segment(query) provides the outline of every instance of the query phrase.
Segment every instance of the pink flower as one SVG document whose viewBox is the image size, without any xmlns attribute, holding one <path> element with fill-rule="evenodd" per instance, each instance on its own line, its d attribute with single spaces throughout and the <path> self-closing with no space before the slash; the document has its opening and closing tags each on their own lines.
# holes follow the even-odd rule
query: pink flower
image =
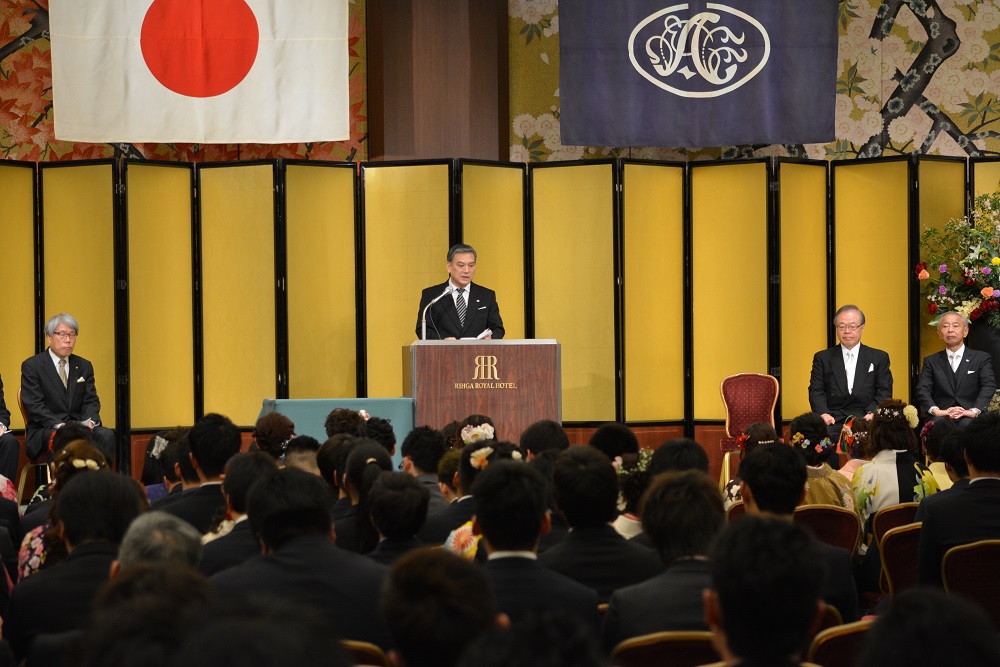
<svg viewBox="0 0 1000 667">
<path fill-rule="evenodd" d="M 946 273 L 947 271 L 947 265 L 945 264 L 943 264 L 939 266 L 939 272 L 942 273 Z"/>
<path fill-rule="evenodd" d="M 817 444 L 814 448 L 817 453 L 821 453 L 823 452 L 823 448 L 821 444 Z"/>
<path fill-rule="evenodd" d="M 918 276 L 917 276 L 919 280 L 925 280 L 929 278 L 929 274 L 926 269 L 924 269 L 919 272 Z"/>
<path fill-rule="evenodd" d="M 983 267 L 982 269 L 982 273 L 986 275 L 990 274 L 992 272 L 991 271 L 990 267 Z"/>
</svg>

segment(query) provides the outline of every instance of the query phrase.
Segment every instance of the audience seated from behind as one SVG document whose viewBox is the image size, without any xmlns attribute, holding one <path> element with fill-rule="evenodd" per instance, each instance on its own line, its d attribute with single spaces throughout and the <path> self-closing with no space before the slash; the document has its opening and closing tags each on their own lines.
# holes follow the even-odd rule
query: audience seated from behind
<svg viewBox="0 0 1000 667">
<path fill-rule="evenodd" d="M 848 461 L 837 471 L 849 481 L 851 481 L 857 469 L 869 461 L 874 454 L 870 449 L 870 440 L 869 436 L 870 422 L 861 417 L 852 416 L 847 418 L 841 432 L 839 440 L 839 447 L 848 454 Z"/>
<path fill-rule="evenodd" d="M 437 469 L 442 458 L 448 450 L 448 445 L 443 435 L 438 431 L 426 426 L 421 426 L 413 429 L 406 437 L 401 445 L 402 463 L 402 471 L 414 477 L 429 493 L 428 514 L 437 512 L 446 508 L 448 504 L 438 484 Z"/>
<path fill-rule="evenodd" d="M 624 454 L 638 454 L 640 447 L 635 434 L 626 426 L 614 422 L 610 422 L 599 426 L 589 440 L 588 445 L 604 453 L 611 461 Z"/>
<path fill-rule="evenodd" d="M 250 451 L 260 451 L 269 456 L 276 461 L 280 461 L 284 455 L 287 444 L 294 437 L 295 427 L 291 419 L 282 413 L 271 412 L 264 415 L 257 420 L 252 435 L 253 439 L 249 448 Z"/>
<path fill-rule="evenodd" d="M 54 481 L 51 481 L 38 487 L 27 504 L 22 522 L 22 530 L 26 533 L 34 528 L 44 524 L 48 519 L 48 515 L 51 505 L 51 498 Z M 51 445 L 52 451 L 49 466 L 50 477 L 54 477 L 51 463 L 67 444 L 79 440 L 85 441 L 96 447 L 97 443 L 91 430 L 83 424 L 72 422 L 58 429 L 53 433 Z"/>
<path fill-rule="evenodd" d="M 172 464 L 168 471 L 164 464 L 163 455 L 170 443 L 186 435 L 188 429 L 180 426 L 157 433 L 148 442 L 140 480 L 146 490 L 147 496 L 151 503 L 166 497 L 179 480 Z"/>
<path fill-rule="evenodd" d="M 950 419 L 938 419 L 936 420 L 928 420 L 921 429 L 920 440 L 923 448 L 923 452 L 928 468 L 934 477 L 938 487 L 942 491 L 950 488 L 953 483 L 946 468 L 946 462 L 942 459 L 941 444 L 948 435 L 959 430 L 958 421 Z"/>
<path fill-rule="evenodd" d="M 546 611 L 528 614 L 508 628 L 499 627 L 482 636 L 468 647 L 458 663 L 458 667 L 604 667 L 608 664 L 599 647 L 589 626 L 574 615 L 559 611 Z"/>
<path fill-rule="evenodd" d="M 617 515 L 618 481 L 611 461 L 597 448 L 586 446 L 569 447 L 558 457 L 553 475 L 553 485 L 556 503 L 571 529 L 565 539 L 540 556 L 539 561 L 544 567 L 560 573 L 593 589 L 601 602 L 607 602 L 614 590 L 644 581 L 663 572 L 663 564 L 653 551 L 618 534 L 611 525 Z"/>
<path fill-rule="evenodd" d="M 637 454 L 626 454 L 614 459 L 613 464 L 618 478 L 619 490 L 619 496 L 618 507 L 621 511 L 612 524 L 613 528 L 626 539 L 630 539 L 642 533 L 642 525 L 639 516 L 639 502 L 651 479 L 649 472 L 649 464 L 653 453 L 647 449 L 641 449 Z"/>
<path fill-rule="evenodd" d="M 352 505 L 350 497 L 343 482 L 349 454 L 358 443 L 358 438 L 345 434 L 339 434 L 330 437 L 322 445 L 317 453 L 317 464 L 320 470 L 320 475 L 332 489 L 333 495 L 332 513 L 334 520 L 338 520 L 350 514 Z"/>
<path fill-rule="evenodd" d="M 544 451 L 553 451 L 560 452 L 566 450 L 570 445 L 567 433 L 560 423 L 552 420 L 541 420 L 532 424 L 522 432 L 519 441 L 519 449 L 529 462 Z"/>
<path fill-rule="evenodd" d="M 369 502 L 371 521 L 378 532 L 379 540 L 375 548 L 367 554 L 372 559 L 385 565 L 391 565 L 406 553 L 423 545 L 417 537 L 426 520 L 429 497 L 428 487 L 409 474 L 398 472 L 383 471 L 374 482 L 369 493 Z"/>
<path fill-rule="evenodd" d="M 369 498 L 369 491 L 382 471 L 392 471 L 392 460 L 387 450 L 376 442 L 363 437 L 348 456 L 343 483 L 352 503 L 350 511 L 342 518 L 335 521 L 336 542 L 339 548 L 361 554 L 365 554 L 373 550 L 378 542 L 378 533 L 371 521 Z"/>
<path fill-rule="evenodd" d="M 461 451 L 457 473 L 453 478 L 457 498 L 442 511 L 429 515 L 420 536 L 423 543 L 431 546 L 442 545 L 454 530 L 471 521 L 473 513 L 473 503 L 470 491 L 477 477 L 489 462 L 503 458 L 511 458 L 512 448 L 497 448 L 493 440 L 466 444 Z"/>
<path fill-rule="evenodd" d="M 778 437 L 773 426 L 767 422 L 757 422 L 748 426 L 737 439 L 742 458 L 746 457 L 760 445 L 773 443 L 778 441 Z M 740 492 L 740 479 L 737 475 L 727 483 L 723 493 L 724 506 L 727 511 L 734 504 L 742 499 Z"/>
<path fill-rule="evenodd" d="M 968 465 L 965 458 L 965 451 L 962 439 L 962 432 L 957 428 L 943 438 L 937 447 L 936 455 L 944 467 L 952 483 L 950 487 L 922 499 L 919 504 L 913 522 L 922 522 L 928 508 L 932 508 L 945 499 L 963 491 L 969 487 L 970 479 Z M 941 420 L 935 423 L 953 423 L 946 420 Z"/>
<path fill-rule="evenodd" d="M 789 425 L 790 445 L 803 459 L 807 466 L 808 479 L 805 498 L 801 504 L 810 505 L 816 504 L 836 506 L 851 510 L 855 510 L 855 502 L 850 482 L 831 467 L 827 461 L 835 451 L 836 445 L 830 437 L 828 426 L 819 413 L 811 412 L 798 416 Z"/>
<path fill-rule="evenodd" d="M 458 490 L 458 472 L 462 454 L 462 448 L 456 449 L 449 449 L 439 462 L 437 470 L 438 487 L 446 501 L 446 507 L 449 506 L 458 499 L 459 495 Z"/>
<path fill-rule="evenodd" d="M 748 516 L 729 525 L 719 537 L 710 555 L 711 571 L 711 586 L 705 593 L 706 621 L 713 634 L 713 644 L 728 665 L 733 667 L 759 665 L 774 667 L 796 665 L 798 656 L 805 650 L 822 613 L 820 592 L 825 572 L 825 563 L 818 550 L 818 543 L 801 528 L 786 520 Z"/>
<path fill-rule="evenodd" d="M 709 469 L 709 461 L 705 450 L 694 440 L 682 437 L 669 440 L 664 443 L 654 451 L 650 460 L 648 473 L 651 480 L 663 473 L 672 471 L 679 472 L 690 470 L 697 470 L 707 474 Z M 630 539 L 634 542 L 650 549 L 656 549 L 646 533 L 642 532 Z"/>
<path fill-rule="evenodd" d="M 221 599 L 244 601 L 249 597 L 261 598 L 273 604 L 283 601 L 317 610 L 324 616 L 328 625 L 324 632 L 335 636 L 373 643 L 386 650 L 390 642 L 378 611 L 378 599 L 388 569 L 370 559 L 337 547 L 332 534 L 328 486 L 316 476 L 294 468 L 285 468 L 269 474 L 251 487 L 247 507 L 251 529 L 263 546 L 263 555 L 217 573 L 210 579 Z"/>
<path fill-rule="evenodd" d="M 497 613 L 493 592 L 488 579 L 480 567 L 444 550 L 427 548 L 410 551 L 399 559 L 391 569 L 381 599 L 382 614 L 395 647 L 388 654 L 393 667 L 451 667 L 456 664 L 465 647 L 496 625 L 508 623 L 507 617 Z"/>
<path fill-rule="evenodd" d="M 549 529 L 550 518 L 546 503 L 545 479 L 532 466 L 516 461 L 491 461 L 474 482 L 472 499 L 474 506 L 473 530 L 480 535 L 488 557 L 483 567 L 496 595 L 498 610 L 516 622 L 532 611 L 559 609 L 579 617 L 593 629 L 597 629 L 597 595 L 593 590 L 539 564 L 536 555 L 539 536 Z"/>
<path fill-rule="evenodd" d="M 702 591 L 710 585 L 708 555 L 712 543 L 725 523 L 725 513 L 717 487 L 703 472 L 690 470 L 683 472 L 666 472 L 657 477 L 642 500 L 641 511 L 643 527 L 655 546 L 666 568 L 664 572 L 641 583 L 619 589 L 612 594 L 602 627 L 602 644 L 608 653 L 618 644 L 628 638 L 661 631 L 706 630 Z"/>
<path fill-rule="evenodd" d="M 361 412 L 344 408 L 336 408 L 329 413 L 325 421 L 325 429 L 328 439 L 340 434 L 344 434 L 356 437 L 366 437 L 365 429 L 366 413 L 364 416 Z"/>
<path fill-rule="evenodd" d="M 222 484 L 222 488 L 227 514 L 233 523 L 232 527 L 228 533 L 205 544 L 199 567 L 204 574 L 209 576 L 245 561 L 261 553 L 260 544 L 251 530 L 247 515 L 248 500 L 250 489 L 254 483 L 278 469 L 275 459 L 263 452 L 248 452 L 238 454 L 232 457 L 226 467 L 226 474 Z"/>
<path fill-rule="evenodd" d="M 561 543 L 569 531 L 569 527 L 564 517 L 557 509 L 553 487 L 553 475 L 556 463 L 563 450 L 555 449 L 548 449 L 540 452 L 527 463 L 540 472 L 547 482 L 547 506 L 549 510 L 551 519 L 551 526 L 549 531 L 541 536 L 537 553 L 542 554 L 554 545 Z"/>
<path fill-rule="evenodd" d="M 160 456 L 161 463 L 164 473 L 164 483 L 167 488 L 167 495 L 152 502 L 152 509 L 162 510 L 164 506 L 179 499 L 183 492 L 189 490 L 197 488 L 200 484 L 200 480 L 191 461 L 188 435 L 190 431 L 189 426 L 181 429 L 176 429 L 177 438 L 169 441 Z"/>
<path fill-rule="evenodd" d="M 365 437 L 374 440 L 384 447 L 391 457 L 396 453 L 396 438 L 390 420 L 383 418 L 372 416 L 365 422 Z"/>
<path fill-rule="evenodd" d="M 286 447 L 283 462 L 284 466 L 298 468 L 321 477 L 317 457 L 320 444 L 316 439 L 309 436 L 297 436 L 289 441 Z"/>
<path fill-rule="evenodd" d="M 795 507 L 801 503 L 805 495 L 808 478 L 807 468 L 803 459 L 786 445 L 776 443 L 761 446 L 741 462 L 742 493 L 748 514 L 793 521 Z M 817 547 L 826 565 L 827 575 L 822 590 L 822 596 L 826 603 L 837 608 L 845 623 L 858 619 L 858 598 L 853 573 L 852 555 L 847 550 L 818 542 Z"/>
</svg>

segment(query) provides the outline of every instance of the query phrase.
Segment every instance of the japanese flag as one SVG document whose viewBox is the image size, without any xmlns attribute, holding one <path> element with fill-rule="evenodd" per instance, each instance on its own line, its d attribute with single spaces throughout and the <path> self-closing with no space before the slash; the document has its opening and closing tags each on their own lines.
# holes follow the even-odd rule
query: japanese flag
<svg viewBox="0 0 1000 667">
<path fill-rule="evenodd" d="M 50 0 L 50 17 L 55 135 L 61 140 L 101 143 L 298 143 L 349 139 L 348 0 Z"/>
</svg>

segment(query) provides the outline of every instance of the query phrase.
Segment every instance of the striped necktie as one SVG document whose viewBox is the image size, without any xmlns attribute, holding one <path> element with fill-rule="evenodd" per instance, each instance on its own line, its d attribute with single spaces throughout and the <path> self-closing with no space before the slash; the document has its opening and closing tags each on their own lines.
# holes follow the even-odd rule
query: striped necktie
<svg viewBox="0 0 1000 667">
<path fill-rule="evenodd" d="M 458 290 L 458 295 L 456 301 L 456 306 L 460 322 L 463 327 L 466 314 L 467 306 L 466 300 L 464 294 L 466 288 L 463 288 Z"/>
</svg>

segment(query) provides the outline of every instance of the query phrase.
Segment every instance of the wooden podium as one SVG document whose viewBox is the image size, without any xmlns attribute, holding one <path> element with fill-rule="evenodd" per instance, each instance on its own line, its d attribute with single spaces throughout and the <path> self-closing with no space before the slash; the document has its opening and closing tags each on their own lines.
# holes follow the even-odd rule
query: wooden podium
<svg viewBox="0 0 1000 667">
<path fill-rule="evenodd" d="M 560 346 L 554 339 L 525 340 L 417 341 L 403 348 L 403 373 L 404 395 L 414 399 L 414 426 L 428 425 L 438 429 L 455 420 L 460 421 L 470 414 L 485 414 L 492 418 L 497 428 L 496 439 L 518 442 L 521 432 L 535 421 L 547 418 L 561 423 L 561 381 Z"/>
</svg>

